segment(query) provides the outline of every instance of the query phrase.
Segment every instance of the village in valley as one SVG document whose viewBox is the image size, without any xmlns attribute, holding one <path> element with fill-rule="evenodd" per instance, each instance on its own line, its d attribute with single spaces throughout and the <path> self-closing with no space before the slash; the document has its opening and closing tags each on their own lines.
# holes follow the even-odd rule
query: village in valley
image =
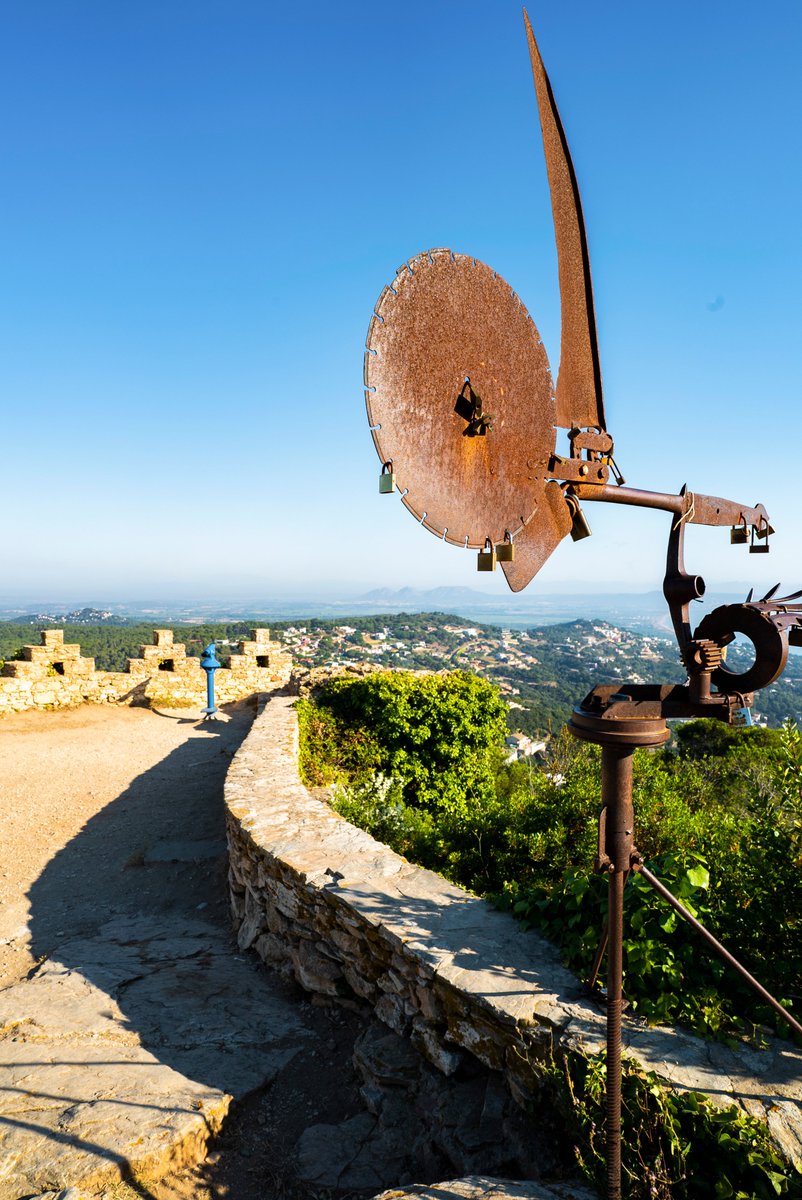
<svg viewBox="0 0 802 1200">
<path fill-rule="evenodd" d="M 591 687 L 604 682 L 651 683 L 683 682 L 685 675 L 673 640 L 620 628 L 601 620 L 580 620 L 525 630 L 473 624 L 460 618 L 437 613 L 401 615 L 351 619 L 341 623 L 313 620 L 275 626 L 274 633 L 299 666 L 344 668 L 351 664 L 368 662 L 387 669 L 470 671 L 493 681 L 509 704 L 511 733 L 534 739 L 534 743 L 560 727 Z M 783 679 L 757 696 L 754 717 L 755 723 L 778 725 L 802 708 L 802 656 L 791 659 Z M 736 649 L 730 659 L 735 664 L 746 651 Z"/>
<path fill-rule="evenodd" d="M 380 666 L 413 669 L 461 669 L 492 677 L 505 695 L 519 695 L 521 674 L 540 676 L 544 660 L 551 663 L 556 652 L 564 661 L 560 670 L 578 674 L 615 664 L 614 673 L 625 672 L 630 682 L 646 682 L 649 664 L 664 664 L 674 652 L 669 640 L 635 634 L 604 623 L 578 622 L 529 631 L 467 624 L 436 614 L 411 618 L 404 614 L 397 618 L 379 618 L 387 623 L 366 630 L 345 623 L 325 628 L 319 623 L 290 625 L 277 634 L 299 664 L 309 666 L 326 664 L 335 667 L 366 659 Z M 543 686 L 557 686 L 558 680 L 538 680 Z M 567 665 L 575 658 L 576 666 Z"/>
</svg>

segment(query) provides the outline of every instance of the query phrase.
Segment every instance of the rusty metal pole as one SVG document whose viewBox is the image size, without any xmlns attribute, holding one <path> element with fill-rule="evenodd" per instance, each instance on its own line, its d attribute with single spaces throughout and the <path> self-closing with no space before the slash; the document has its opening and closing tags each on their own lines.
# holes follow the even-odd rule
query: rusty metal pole
<svg viewBox="0 0 802 1200">
<path fill-rule="evenodd" d="M 607 1200 L 621 1200 L 621 1058 L 624 886 L 633 862 L 634 846 L 634 814 L 632 797 L 633 757 L 636 748 L 662 746 L 668 739 L 669 733 L 662 711 L 662 699 L 650 696 L 646 704 L 633 703 L 629 694 L 612 687 L 603 687 L 591 693 L 573 712 L 568 728 L 578 738 L 601 746 L 601 791 L 602 807 L 599 825 L 599 849 L 595 870 L 608 875 L 607 974 L 606 1142 L 607 1178 Z M 601 946 L 594 967 L 594 975 L 603 952 Z"/>
<path fill-rule="evenodd" d="M 607 1200 L 621 1200 L 621 1034 L 624 883 L 630 867 L 633 843 L 632 767 L 634 748 L 626 745 L 603 745 L 602 750 L 602 802 L 606 811 L 605 834 L 608 880 L 607 1016 L 606 1113 Z"/>
</svg>

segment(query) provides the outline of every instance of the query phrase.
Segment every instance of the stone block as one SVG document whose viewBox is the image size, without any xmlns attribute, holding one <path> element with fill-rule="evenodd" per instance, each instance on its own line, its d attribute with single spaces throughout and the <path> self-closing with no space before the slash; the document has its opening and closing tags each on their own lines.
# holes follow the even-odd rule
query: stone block
<svg viewBox="0 0 802 1200">
<path fill-rule="evenodd" d="M 48 675 L 49 662 L 35 663 L 24 660 L 16 660 L 11 662 L 6 662 L 3 668 L 3 676 L 11 678 L 32 681 L 46 679 Z"/>
<path fill-rule="evenodd" d="M 343 975 L 341 967 L 331 959 L 320 955 L 309 942 L 303 941 L 291 948 L 289 953 L 298 983 L 308 991 L 329 995 L 338 995 L 341 989 L 338 985 Z"/>
<path fill-rule="evenodd" d="M 364 1000 L 371 1002 L 375 1001 L 378 991 L 374 983 L 351 962 L 344 962 L 341 969 L 344 979 L 355 995 Z"/>
<path fill-rule="evenodd" d="M 289 957 L 286 942 L 270 933 L 259 936 L 253 944 L 253 948 L 262 960 L 267 963 L 275 963 L 284 961 Z"/>
<path fill-rule="evenodd" d="M 238 944 L 240 949 L 247 949 L 265 929 L 266 922 L 264 909 L 259 897 L 255 896 L 251 890 L 246 887 L 245 894 L 244 913 L 242 923 L 238 932 Z"/>
<path fill-rule="evenodd" d="M 272 904 L 266 904 L 266 920 L 267 926 L 271 933 L 279 935 L 285 934 L 290 928 L 290 923 Z"/>
<path fill-rule="evenodd" d="M 361 942 L 350 933 L 333 926 L 328 935 L 333 944 L 335 945 L 349 957 L 356 958 L 362 949 Z"/>
<path fill-rule="evenodd" d="M 47 647 L 57 647 L 64 643 L 64 634 L 63 630 L 50 629 L 40 631 L 41 645 Z"/>
<path fill-rule="evenodd" d="M 299 898 L 295 891 L 283 884 L 279 884 L 276 889 L 275 906 L 281 914 L 289 918 L 296 918 L 299 913 Z"/>
<path fill-rule="evenodd" d="M 169 629 L 153 629 L 153 646 L 173 646 L 174 631 Z"/>
<path fill-rule="evenodd" d="M 25 645 L 22 650 L 25 661 L 41 665 L 49 665 L 52 660 L 52 652 L 50 648 L 46 646 L 39 646 Z"/>
<path fill-rule="evenodd" d="M 436 1024 L 442 1023 L 445 1018 L 445 1013 L 442 1005 L 430 986 L 417 986 L 414 995 L 419 1005 L 421 1014 L 426 1020 Z"/>
<path fill-rule="evenodd" d="M 375 1007 L 375 1014 L 380 1020 L 396 1033 L 403 1035 L 408 1029 L 414 1010 L 411 1005 L 400 997 L 384 992 Z"/>
<path fill-rule="evenodd" d="M 141 646 L 141 656 L 144 661 L 152 665 L 157 664 L 172 657 L 171 648 L 155 646 Z"/>
<path fill-rule="evenodd" d="M 377 984 L 381 991 L 395 995 L 401 996 L 405 996 L 409 994 L 409 985 L 404 979 L 392 971 L 387 970 L 376 979 Z"/>
<path fill-rule="evenodd" d="M 249 675 L 255 671 L 253 660 L 249 657 L 246 657 L 242 654 L 232 654 L 230 658 L 229 669 L 234 675 L 238 676 Z"/>
<path fill-rule="evenodd" d="M 464 1060 L 463 1054 L 457 1049 L 446 1045 L 433 1026 L 429 1025 L 426 1020 L 416 1016 L 413 1022 L 411 1037 L 412 1044 L 439 1072 L 446 1076 L 450 1076 L 456 1072 Z"/>
<path fill-rule="evenodd" d="M 68 659 L 63 663 L 63 673 L 66 678 L 75 679 L 81 679 L 86 678 L 94 674 L 95 670 L 95 664 L 94 659 L 80 658 Z"/>
</svg>

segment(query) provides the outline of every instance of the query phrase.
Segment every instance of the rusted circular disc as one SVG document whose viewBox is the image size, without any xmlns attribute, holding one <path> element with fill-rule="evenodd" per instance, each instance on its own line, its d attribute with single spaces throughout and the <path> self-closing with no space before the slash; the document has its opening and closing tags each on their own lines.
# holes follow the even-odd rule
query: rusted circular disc
<svg viewBox="0 0 802 1200">
<path fill-rule="evenodd" d="M 391 461 L 404 504 L 431 531 L 457 545 L 483 546 L 486 537 L 501 542 L 507 529 L 513 536 L 533 515 L 543 495 L 543 482 L 556 439 L 554 390 L 548 360 L 533 321 L 514 291 L 486 265 L 467 256 L 440 249 L 422 253 L 401 268 L 392 285 L 383 291 L 370 324 L 365 359 L 366 402 L 375 444 L 382 463 Z M 492 427 L 483 435 L 466 435 L 471 423 L 454 408 L 467 379 Z"/>
</svg>

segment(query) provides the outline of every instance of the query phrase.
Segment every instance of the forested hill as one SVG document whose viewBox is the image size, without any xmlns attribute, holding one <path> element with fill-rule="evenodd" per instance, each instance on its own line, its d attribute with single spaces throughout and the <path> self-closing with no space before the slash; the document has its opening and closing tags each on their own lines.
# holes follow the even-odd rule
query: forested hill
<svg viewBox="0 0 802 1200">
<path fill-rule="evenodd" d="M 303 666 L 336 665 L 366 661 L 389 667 L 436 670 L 463 668 L 497 682 L 511 707 L 510 726 L 532 736 L 561 726 L 573 707 L 595 684 L 617 682 L 680 682 L 684 677 L 674 641 L 620 629 L 606 622 L 583 620 L 520 631 L 479 624 L 441 613 L 401 614 L 379 616 L 270 622 L 271 635 Z M 80 643 L 83 655 L 95 658 L 98 669 L 125 670 L 127 657 L 138 655 L 140 645 L 152 643 L 152 624 L 63 624 L 66 641 Z M 782 680 L 758 694 L 754 712 L 775 726 L 802 713 L 802 656 L 792 655 Z M 214 637 L 224 658 L 227 649 L 249 635 L 255 621 L 218 624 L 172 625 L 176 640 L 186 644 L 188 653 L 197 656 Z M 36 626 L 0 621 L 0 660 L 18 656 L 23 645 L 38 642 Z M 731 665 L 739 666 L 737 650 L 730 658 Z"/>
</svg>

